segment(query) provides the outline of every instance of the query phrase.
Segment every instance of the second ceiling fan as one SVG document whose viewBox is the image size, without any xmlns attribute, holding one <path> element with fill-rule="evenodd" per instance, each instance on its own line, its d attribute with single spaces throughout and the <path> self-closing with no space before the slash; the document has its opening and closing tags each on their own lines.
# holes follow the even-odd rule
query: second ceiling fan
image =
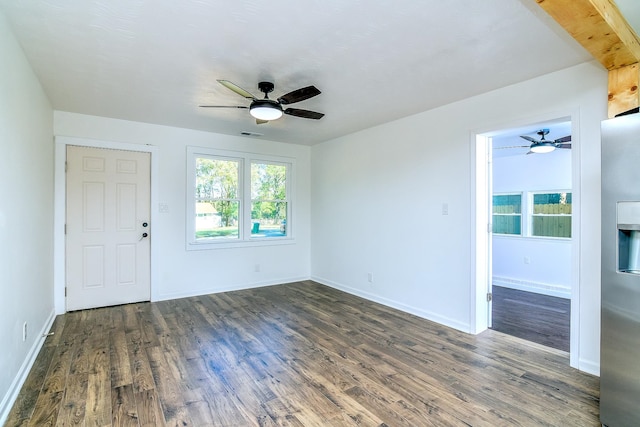
<svg viewBox="0 0 640 427">
<path fill-rule="evenodd" d="M 258 85 L 259 90 L 264 93 L 264 98 L 260 99 L 234 83 L 227 80 L 219 79 L 218 82 L 227 88 L 247 99 L 253 100 L 249 106 L 202 105 L 199 107 L 208 108 L 226 108 L 249 109 L 251 115 L 256 118 L 256 124 L 262 124 L 279 118 L 284 114 L 304 118 L 317 120 L 322 118 L 325 114 L 313 111 L 294 108 L 283 108 L 283 105 L 297 103 L 316 96 L 322 93 L 314 86 L 309 86 L 295 90 L 281 96 L 275 100 L 269 99 L 268 94 L 274 90 L 274 84 L 270 82 L 260 82 Z"/>
<path fill-rule="evenodd" d="M 495 148 L 497 149 L 529 148 L 530 151 L 526 154 L 539 153 L 537 154 L 552 152 L 557 148 L 564 149 L 571 149 L 571 135 L 553 140 L 546 140 L 545 137 L 549 133 L 549 129 L 541 129 L 535 133 L 540 136 L 539 141 L 527 135 L 521 135 L 520 137 L 530 142 L 530 145 L 499 147 Z"/>
</svg>

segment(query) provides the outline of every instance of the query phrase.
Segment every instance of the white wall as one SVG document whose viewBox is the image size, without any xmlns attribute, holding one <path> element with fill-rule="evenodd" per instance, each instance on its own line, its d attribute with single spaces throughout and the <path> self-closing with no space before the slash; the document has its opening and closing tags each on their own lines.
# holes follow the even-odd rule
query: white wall
<svg viewBox="0 0 640 427">
<path fill-rule="evenodd" d="M 310 147 L 88 116 L 53 110 L 1 14 L 0 16 L 0 129 L 2 185 L 0 192 L 0 268 L 4 282 L 0 289 L 0 340 L 8 350 L 0 356 L 0 424 L 42 340 L 40 336 L 53 320 L 53 292 L 60 299 L 63 284 L 53 285 L 53 234 L 54 200 L 52 135 L 138 145 L 153 144 L 158 167 L 154 179 L 157 192 L 155 202 L 169 205 L 169 213 L 159 214 L 157 205 L 153 205 L 153 239 L 160 242 L 154 255 L 156 272 L 152 292 L 156 300 L 292 281 L 312 277 L 319 281 L 404 309 L 463 330 L 472 329 L 472 263 L 474 150 L 470 145 L 471 135 L 522 123 L 576 114 L 579 126 L 573 143 L 579 151 L 580 197 L 579 340 L 580 368 L 596 372 L 599 364 L 600 258 L 600 122 L 606 115 L 606 72 L 594 63 L 589 63 Z M 186 149 L 189 145 L 291 157 L 296 159 L 295 204 L 296 242 L 290 245 L 197 251 L 185 251 L 185 227 Z M 22 322 L 29 322 L 29 338 L 22 342 Z M 253 272 L 256 263 L 261 263 L 261 272 Z"/>
<path fill-rule="evenodd" d="M 52 108 L 5 19 L 4 15 L 0 13 L 0 107 L 0 145 L 2 152 L 0 159 L 0 270 L 1 274 L 0 293 L 0 341 L 4 349 L 0 353 L 0 424 L 2 424 L 32 362 L 43 341 L 41 337 L 53 320 L 53 242 L 52 238 L 53 210 L 53 173 Z M 27 341 L 22 340 L 22 325 L 27 322 Z"/>
<path fill-rule="evenodd" d="M 493 270 L 494 284 L 567 298 L 571 298 L 571 239 L 554 239 L 519 236 L 510 236 L 493 234 Z M 570 150 L 556 150 L 550 153 L 499 157 L 493 159 L 493 193 L 523 192 L 523 209 L 526 201 L 527 192 L 536 191 L 572 190 L 571 175 L 572 170 Z M 523 216 L 523 225 L 526 226 L 526 217 Z"/>
<path fill-rule="evenodd" d="M 597 63 L 587 63 L 320 144 L 312 147 L 312 223 L 311 270 L 313 279 L 420 315 L 465 331 L 473 330 L 474 314 L 474 216 L 474 186 L 475 150 L 471 135 L 559 117 L 575 116 L 574 148 L 579 154 L 581 220 L 579 280 L 579 346 L 571 351 L 577 352 L 579 368 L 597 373 L 599 362 L 600 261 L 600 121 L 606 117 L 607 91 L 607 73 Z M 367 272 L 373 272 L 373 284 L 367 281 Z M 448 215 L 443 215 L 443 203 L 448 206 Z"/>
<path fill-rule="evenodd" d="M 309 214 L 310 202 L 310 148 L 305 146 L 170 127 L 55 111 L 54 116 L 54 130 L 56 141 L 65 140 L 61 136 L 137 145 L 149 144 L 155 147 L 158 167 L 157 173 L 151 177 L 157 190 L 156 198 L 152 206 L 151 232 L 152 236 L 152 267 L 155 271 L 152 287 L 152 299 L 160 300 L 289 282 L 309 278 L 310 274 L 309 250 L 310 240 Z M 295 227 L 295 239 L 291 244 L 255 247 L 190 251 L 185 250 L 186 208 L 186 149 L 188 145 L 288 157 L 295 159 L 294 202 L 291 222 Z M 64 200 L 64 189 L 57 188 L 56 198 Z M 169 213 L 160 213 L 159 204 L 167 204 Z M 56 283 L 56 296 L 63 293 L 62 284 Z M 260 272 L 255 272 L 255 264 L 260 264 Z"/>
</svg>

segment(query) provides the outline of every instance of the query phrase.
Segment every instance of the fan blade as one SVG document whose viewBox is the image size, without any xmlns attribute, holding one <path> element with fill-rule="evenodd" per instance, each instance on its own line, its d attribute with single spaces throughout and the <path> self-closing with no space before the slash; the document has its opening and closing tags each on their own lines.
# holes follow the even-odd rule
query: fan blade
<svg viewBox="0 0 640 427">
<path fill-rule="evenodd" d="M 571 149 L 571 143 L 564 143 L 562 144 L 558 144 L 557 143 L 556 148 L 567 149 Z"/>
<path fill-rule="evenodd" d="M 493 150 L 507 149 L 520 148 L 530 148 L 530 145 L 523 145 L 521 146 L 512 146 L 498 147 L 494 147 Z"/>
<path fill-rule="evenodd" d="M 243 109 L 247 109 L 250 107 L 244 106 L 230 106 L 212 105 L 201 105 L 198 107 L 205 108 L 226 108 Z"/>
<path fill-rule="evenodd" d="M 269 123 L 269 121 L 268 120 L 256 119 L 256 124 L 259 125 Z"/>
<path fill-rule="evenodd" d="M 318 95 L 322 92 L 314 86 L 310 86 L 301 88 L 288 93 L 278 98 L 277 101 L 282 104 L 290 104 L 299 102 L 313 97 Z"/>
<path fill-rule="evenodd" d="M 554 144 L 555 142 L 556 144 L 570 142 L 571 140 L 571 135 L 570 135 L 554 140 Z"/>
<path fill-rule="evenodd" d="M 224 86 L 229 89 L 243 97 L 250 99 L 256 99 L 256 97 L 249 92 L 245 90 L 237 85 L 227 80 L 218 79 L 217 81 Z"/>
<path fill-rule="evenodd" d="M 535 143 L 539 142 L 539 141 L 529 136 L 523 135 L 525 136 L 519 136 L 522 138 L 533 143 Z"/>
<path fill-rule="evenodd" d="M 290 108 L 286 108 L 288 109 L 284 110 L 284 114 L 285 114 L 298 117 L 310 119 L 317 119 L 315 120 L 321 119 L 324 115 L 325 114 L 313 111 L 298 109 Z"/>
</svg>

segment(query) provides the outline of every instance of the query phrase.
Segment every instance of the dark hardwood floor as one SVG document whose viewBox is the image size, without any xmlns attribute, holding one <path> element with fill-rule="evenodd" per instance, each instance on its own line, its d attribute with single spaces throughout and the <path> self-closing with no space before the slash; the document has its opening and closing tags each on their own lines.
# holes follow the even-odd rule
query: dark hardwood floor
<svg viewBox="0 0 640 427">
<path fill-rule="evenodd" d="M 566 299 L 508 288 L 493 285 L 492 316 L 492 329 L 537 343 L 567 352 L 570 350 L 570 300 Z"/>
<path fill-rule="evenodd" d="M 599 379 L 568 367 L 568 354 L 490 330 L 475 337 L 309 281 L 156 303 L 143 303 L 68 313 L 55 319 L 54 336 L 48 337 L 9 416 L 7 426 L 81 425 L 92 426 L 561 426 L 599 426 Z"/>
</svg>

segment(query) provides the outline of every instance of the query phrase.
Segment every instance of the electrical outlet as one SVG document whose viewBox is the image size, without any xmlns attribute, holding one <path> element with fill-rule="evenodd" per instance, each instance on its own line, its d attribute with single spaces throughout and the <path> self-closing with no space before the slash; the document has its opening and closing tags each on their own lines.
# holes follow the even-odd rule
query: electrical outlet
<svg viewBox="0 0 640 427">
<path fill-rule="evenodd" d="M 530 264 L 530 258 L 528 257 L 524 257 L 524 264 Z"/>
<path fill-rule="evenodd" d="M 255 264 L 254 267 L 254 272 L 259 272 L 261 271 L 261 267 L 260 264 Z"/>
<path fill-rule="evenodd" d="M 373 275 L 370 271 L 367 276 L 368 280 L 369 283 L 373 283 Z"/>
<path fill-rule="evenodd" d="M 443 203 L 442 206 L 442 215 L 448 215 L 449 213 L 449 208 L 448 203 Z"/>
<path fill-rule="evenodd" d="M 23 334 L 22 338 L 24 342 L 25 341 L 27 340 L 27 322 L 25 322 L 24 321 L 23 326 L 22 330 Z"/>
</svg>

